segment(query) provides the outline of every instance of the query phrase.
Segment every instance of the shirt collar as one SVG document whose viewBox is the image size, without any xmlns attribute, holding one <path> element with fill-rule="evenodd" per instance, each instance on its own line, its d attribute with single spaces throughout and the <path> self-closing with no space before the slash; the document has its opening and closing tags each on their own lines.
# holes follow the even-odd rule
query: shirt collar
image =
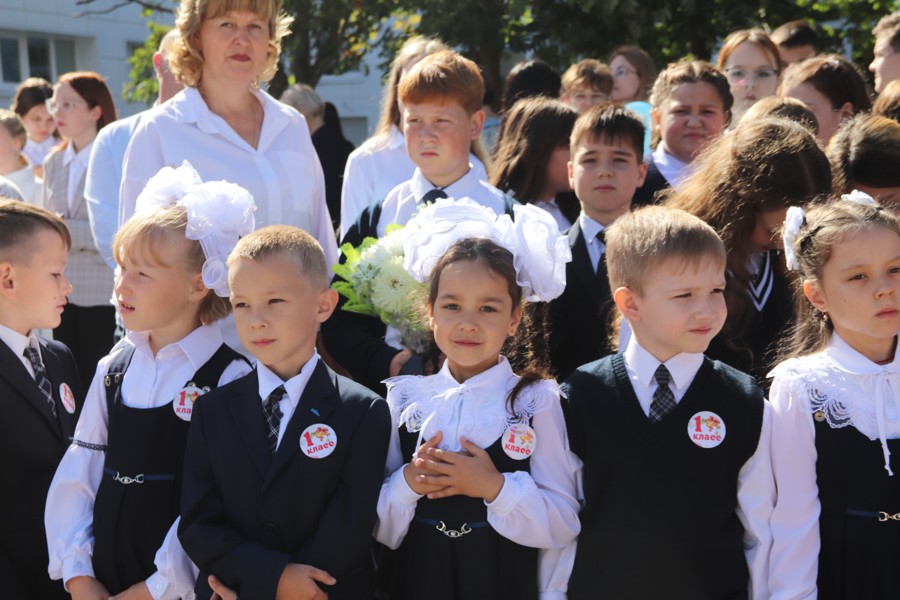
<svg viewBox="0 0 900 600">
<path fill-rule="evenodd" d="M 468 172 L 458 180 L 442 188 L 449 198 L 457 199 L 467 197 L 474 198 L 480 185 L 480 181 L 470 163 Z M 417 167 L 411 180 L 411 189 L 417 201 L 419 200 L 427 193 L 437 187 L 427 179 L 418 167 Z"/>
<path fill-rule="evenodd" d="M 604 226 L 585 214 L 584 212 L 581 212 L 578 218 L 580 226 L 586 242 L 590 244 L 594 243 L 597 234 L 606 229 Z"/>
<path fill-rule="evenodd" d="M 237 135 L 220 116 L 211 111 L 197 88 L 186 87 L 158 110 L 171 105 L 180 116 L 182 122 L 195 122 L 200 130 L 212 134 Z M 276 101 L 265 92 L 251 86 L 248 91 L 260 102 L 263 112 L 263 120 L 258 148 L 261 152 L 288 124 L 290 111 L 294 110 Z"/>
<path fill-rule="evenodd" d="M 895 373 L 900 373 L 900 348 L 896 349 L 893 360 L 887 364 L 877 364 L 854 349 L 834 331 L 831 336 L 825 350 L 833 356 L 837 367 L 849 373 L 864 375 L 875 375 L 886 372 Z"/>
<path fill-rule="evenodd" d="M 5 326 L 0 325 L 0 338 L 10 349 L 15 355 L 20 357 L 24 355 L 25 348 L 30 345 L 33 339 L 37 348 L 37 339 L 32 335 L 26 336 Z"/>
<path fill-rule="evenodd" d="M 163 347 L 158 350 L 157 357 L 166 358 L 176 354 L 186 357 L 195 371 L 207 363 L 224 342 L 221 332 L 217 324 L 199 326 L 182 339 Z M 125 340 L 135 347 L 135 351 L 140 351 L 152 356 L 149 344 L 149 333 L 145 331 L 130 331 L 125 335 Z"/>
<path fill-rule="evenodd" d="M 63 165 L 68 166 L 75 161 L 77 164 L 86 166 L 90 151 L 93 141 L 80 150 L 76 152 L 74 148 L 74 144 L 70 141 L 66 145 L 63 154 Z"/>
<path fill-rule="evenodd" d="M 659 143 L 656 149 L 653 153 L 653 160 L 660 172 L 666 180 L 673 188 L 677 188 L 680 183 L 691 173 L 691 163 L 686 163 L 665 151 L 662 143 Z"/>
<path fill-rule="evenodd" d="M 298 374 L 285 381 L 262 363 L 257 362 L 258 386 L 259 393 L 262 403 L 278 386 L 284 386 L 289 400 L 295 410 L 319 360 L 319 355 L 315 351 L 312 357 L 304 364 Z"/>
<path fill-rule="evenodd" d="M 632 335 L 625 350 L 623 358 L 635 373 L 641 384 L 648 388 L 655 388 L 657 384 L 654 375 L 656 370 L 661 363 L 658 359 L 640 345 L 636 338 Z M 681 391 L 691 382 L 702 365 L 703 359 L 703 353 L 679 353 L 663 363 L 669 371 L 672 378 L 672 382 L 677 390 Z"/>
<path fill-rule="evenodd" d="M 451 373 L 449 367 L 449 362 L 445 361 L 441 369 L 436 375 L 438 382 L 438 387 L 451 389 L 456 387 L 460 390 L 502 390 L 505 395 L 510 379 L 516 377 L 506 357 L 501 355 L 496 365 L 468 379 L 462 383 L 457 382 Z"/>
</svg>

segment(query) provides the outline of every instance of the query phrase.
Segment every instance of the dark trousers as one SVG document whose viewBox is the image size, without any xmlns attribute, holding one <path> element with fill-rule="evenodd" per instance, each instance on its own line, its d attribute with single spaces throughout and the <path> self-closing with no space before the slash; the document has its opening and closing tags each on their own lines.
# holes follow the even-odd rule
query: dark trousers
<svg viewBox="0 0 900 600">
<path fill-rule="evenodd" d="M 111 306 L 80 306 L 68 303 L 63 311 L 61 323 L 53 332 L 54 339 L 68 346 L 74 356 L 79 373 L 84 385 L 84 389 L 88 389 L 100 359 L 107 355 L 113 346 L 116 326 L 115 315 L 115 308 Z"/>
</svg>

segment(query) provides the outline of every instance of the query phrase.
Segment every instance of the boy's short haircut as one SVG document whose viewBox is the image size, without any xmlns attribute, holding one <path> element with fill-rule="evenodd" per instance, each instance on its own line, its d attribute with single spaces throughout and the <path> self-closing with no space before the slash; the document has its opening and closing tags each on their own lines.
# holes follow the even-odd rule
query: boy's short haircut
<svg viewBox="0 0 900 600">
<path fill-rule="evenodd" d="M 643 294 L 648 279 L 661 264 L 670 259 L 676 259 L 688 264 L 695 264 L 706 258 L 712 258 L 720 262 L 724 272 L 726 261 L 726 251 L 723 243 L 713 228 L 700 219 L 682 210 L 660 206 L 650 205 L 622 216 L 611 225 L 606 234 L 606 257 L 610 287 L 613 291 L 624 286 L 639 295 Z"/>
<path fill-rule="evenodd" d="M 229 268 L 238 259 L 261 261 L 274 256 L 285 256 L 297 265 L 297 273 L 307 278 L 311 283 L 323 290 L 327 288 L 330 279 L 323 249 L 316 239 L 301 229 L 285 225 L 273 225 L 259 229 L 240 239 L 228 259 Z"/>
<path fill-rule="evenodd" d="M 874 37 L 886 37 L 894 53 L 900 52 L 900 11 L 896 11 L 881 18 L 872 31 Z"/>
<path fill-rule="evenodd" d="M 584 59 L 568 67 L 561 79 L 563 92 L 569 94 L 578 88 L 584 87 L 607 95 L 611 93 L 614 82 L 612 74 L 608 66 L 596 59 Z"/>
<path fill-rule="evenodd" d="M 43 208 L 16 200 L 0 199 L 0 261 L 6 262 L 27 264 L 35 251 L 34 240 L 40 231 L 48 231 L 57 233 L 69 250 L 72 244 L 71 235 L 63 219 Z"/>
<path fill-rule="evenodd" d="M 417 63 L 407 75 L 403 77 L 399 85 L 398 96 L 402 103 L 420 104 L 430 102 L 443 102 L 450 99 L 460 104 L 469 115 L 481 109 L 484 96 L 484 82 L 478 67 L 474 62 L 451 50 L 443 50 L 427 56 Z"/>
<path fill-rule="evenodd" d="M 616 103 L 610 102 L 594 105 L 577 118 L 570 137 L 570 148 L 574 154 L 575 147 L 586 139 L 597 141 L 620 141 L 628 145 L 635 153 L 638 163 L 642 162 L 645 134 L 645 127 L 640 117 L 632 111 Z"/>
<path fill-rule="evenodd" d="M 815 27 L 805 20 L 795 20 L 783 24 L 774 30 L 770 36 L 771 40 L 778 46 L 789 49 L 810 46 L 818 53 L 820 46 L 819 35 Z"/>
</svg>

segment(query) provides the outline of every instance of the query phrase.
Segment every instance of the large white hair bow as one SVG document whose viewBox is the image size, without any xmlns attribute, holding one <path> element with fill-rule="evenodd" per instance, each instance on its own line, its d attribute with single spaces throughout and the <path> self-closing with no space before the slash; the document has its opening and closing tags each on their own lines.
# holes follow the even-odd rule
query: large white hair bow
<svg viewBox="0 0 900 600">
<path fill-rule="evenodd" d="M 790 271 L 799 269 L 799 262 L 795 252 L 794 245 L 799 236 L 801 228 L 805 222 L 805 212 L 803 208 L 798 206 L 793 206 L 788 208 L 782 234 L 783 235 L 784 251 L 787 267 Z"/>
<path fill-rule="evenodd" d="M 565 264 L 571 260 L 571 252 L 565 236 L 560 233 L 555 219 L 547 212 L 533 205 L 518 205 L 514 207 L 515 221 L 505 214 L 498 217 L 493 211 L 468 198 L 454 199 L 439 199 L 418 212 L 405 227 L 406 235 L 404 242 L 404 266 L 415 279 L 421 282 L 427 281 L 434 267 L 447 250 L 457 241 L 468 238 L 488 238 L 509 251 L 513 255 L 518 284 L 523 288 L 523 295 L 527 301 L 549 301 L 559 296 L 565 288 L 566 281 Z"/>
</svg>

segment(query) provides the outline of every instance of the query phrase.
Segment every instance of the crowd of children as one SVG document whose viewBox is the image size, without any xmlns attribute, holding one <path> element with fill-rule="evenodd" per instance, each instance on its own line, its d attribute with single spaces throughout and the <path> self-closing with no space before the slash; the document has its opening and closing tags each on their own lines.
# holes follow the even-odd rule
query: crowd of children
<svg viewBox="0 0 900 600">
<path fill-rule="evenodd" d="M 69 350 L 64 317 L 84 294 L 104 291 L 87 279 L 85 261 L 105 267 L 92 242 L 79 183 L 84 150 L 115 113 L 104 84 L 89 72 L 22 83 L 12 111 L 0 111 L 0 168 L 28 197 L 0 200 L 0 382 L 8 415 L 0 424 L 0 473 L 17 486 L 0 500 L 0 586 L 11 600 L 343 599 L 448 600 L 633 598 L 638 599 L 892 599 L 900 597 L 900 490 L 893 455 L 900 450 L 900 177 L 900 110 L 900 14 L 876 26 L 876 106 L 858 67 L 839 55 L 819 55 L 815 31 L 805 22 L 734 32 L 725 39 L 716 63 L 682 59 L 657 74 L 652 58 L 633 45 L 616 49 L 608 62 L 582 59 L 560 75 L 540 59 L 520 63 L 509 74 L 492 152 L 483 145 L 485 85 L 477 65 L 438 41 L 416 38 L 393 61 L 378 134 L 351 155 L 344 175 L 340 232 L 345 254 L 402 228 L 402 270 L 423 289 L 405 318 L 427 329 L 427 351 L 406 348 L 398 323 L 353 311 L 333 287 L 332 248 L 297 227 L 274 223 L 257 229 L 256 201 L 243 186 L 204 179 L 189 163 L 166 166 L 144 186 L 111 243 L 117 270 L 112 300 L 125 333 L 113 346 L 97 331 Z M 278 0 L 207 1 L 209 14 L 249 39 L 262 16 L 283 24 Z M 239 347 L 223 335 L 224 322 L 236 331 Z"/>
</svg>

